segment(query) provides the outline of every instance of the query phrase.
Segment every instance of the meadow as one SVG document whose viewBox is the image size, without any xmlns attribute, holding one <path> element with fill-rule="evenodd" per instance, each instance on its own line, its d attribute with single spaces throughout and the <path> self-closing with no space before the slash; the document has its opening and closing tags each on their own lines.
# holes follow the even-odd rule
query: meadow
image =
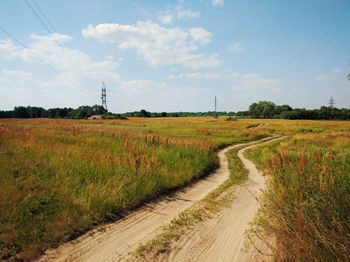
<svg viewBox="0 0 350 262">
<path fill-rule="evenodd" d="M 187 184 L 199 177 L 209 173 L 217 164 L 215 153 L 222 146 L 234 143 L 254 140 L 267 136 L 266 130 L 251 127 L 247 122 L 231 122 L 209 118 L 168 118 L 166 119 L 135 119 L 114 121 L 31 119 L 27 120 L 5 119 L 0 121 L 0 258 L 5 259 L 12 258 L 28 260 L 37 256 L 48 248 L 75 237 L 99 223 L 117 218 L 125 212 L 164 193 Z"/>
<path fill-rule="evenodd" d="M 264 197 L 262 206 L 251 234 L 264 239 L 270 248 L 277 261 L 349 261 L 350 257 L 350 137 L 349 122 L 322 122 L 312 127 L 297 128 L 300 132 L 295 135 L 287 137 L 282 141 L 258 147 L 248 151 L 246 156 L 253 160 L 268 177 L 268 185 Z M 287 128 L 281 126 L 279 131 L 290 133 Z"/>
<path fill-rule="evenodd" d="M 39 255 L 46 249 L 72 239 L 98 224 L 116 219 L 132 209 L 167 192 L 183 186 L 207 174 L 217 166 L 216 151 L 226 145 L 256 140 L 274 134 L 283 134 L 289 136 L 288 143 L 296 143 L 293 150 L 285 149 L 287 153 L 307 149 L 318 140 L 322 142 L 319 146 L 322 150 L 318 153 L 323 160 L 322 167 L 311 165 L 312 161 L 307 160 L 308 175 L 323 169 L 328 170 L 328 178 L 336 176 L 346 181 L 349 169 L 349 152 L 347 148 L 350 128 L 350 122 L 319 121 L 258 120 L 252 119 L 226 122 L 224 118 L 215 119 L 206 117 L 186 118 L 131 118 L 127 120 L 87 120 L 49 119 L 0 119 L 0 259 L 31 260 Z M 268 169 L 268 163 L 277 159 L 276 148 L 271 147 L 260 156 L 256 153 L 252 155 L 260 167 L 272 174 L 281 168 L 284 173 L 286 162 L 280 163 L 273 172 Z M 346 168 L 339 176 L 339 165 L 331 157 L 341 155 Z M 288 166 L 293 170 L 300 167 L 293 164 L 300 159 L 289 158 Z M 327 192 L 339 197 L 338 191 L 330 191 L 331 186 L 322 182 Z M 294 191 L 305 190 L 300 184 L 295 184 Z M 292 141 L 306 141 L 311 139 L 308 145 Z M 305 153 L 305 160 L 314 155 Z M 349 188 L 348 184 L 344 184 L 343 189 Z"/>
</svg>

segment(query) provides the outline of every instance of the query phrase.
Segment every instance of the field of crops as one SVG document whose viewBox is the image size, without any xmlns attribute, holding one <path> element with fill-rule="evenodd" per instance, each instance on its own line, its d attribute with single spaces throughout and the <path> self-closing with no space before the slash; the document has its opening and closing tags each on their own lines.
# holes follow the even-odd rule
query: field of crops
<svg viewBox="0 0 350 262">
<path fill-rule="evenodd" d="M 277 261 L 348 261 L 350 257 L 350 141 L 349 123 L 343 122 L 336 123 L 324 122 L 321 126 L 303 129 L 302 133 L 286 138 L 281 142 L 258 147 L 249 151 L 247 156 L 258 164 L 259 168 L 269 175 L 269 181 L 262 208 L 256 223 L 255 234 L 264 235 L 266 242 L 272 242 L 270 246 L 275 256 Z"/>
<path fill-rule="evenodd" d="M 264 151 L 264 158 L 255 157 L 261 167 L 267 168 L 266 164 L 274 160 L 272 174 L 283 167 L 281 172 L 287 172 L 283 165 L 290 165 L 290 177 L 306 178 L 316 170 L 325 170 L 328 180 L 320 182 L 317 177 L 312 176 L 312 182 L 307 186 L 320 185 L 319 189 L 332 195 L 334 182 L 338 187 L 341 180 L 348 181 L 346 177 L 349 173 L 349 134 L 350 126 L 348 122 L 266 120 L 249 120 L 229 121 L 204 117 L 202 118 L 164 118 L 117 120 L 98 120 L 6 119 L 0 120 L 0 259 L 15 257 L 19 259 L 30 259 L 37 256 L 46 249 L 74 237 L 104 221 L 117 218 L 123 212 L 131 209 L 170 190 L 182 186 L 207 173 L 216 166 L 215 151 L 225 145 L 260 139 L 274 133 L 299 136 L 285 141 L 284 157 L 289 153 L 296 155 L 280 162 L 275 156 L 277 149 L 269 148 Z M 323 160 L 322 165 L 312 162 L 308 157 L 317 157 Z M 298 192 L 299 180 L 294 183 L 292 189 Z M 298 153 L 305 149 L 317 151 L 305 151 L 300 161 Z M 294 168 L 298 168 L 297 176 L 293 176 Z M 340 171 L 339 181 L 334 178 Z M 300 194 L 301 199 L 307 198 L 305 194 Z M 349 184 L 344 184 L 343 189 L 349 188 Z M 304 172 L 301 177 L 300 170 Z"/>
</svg>

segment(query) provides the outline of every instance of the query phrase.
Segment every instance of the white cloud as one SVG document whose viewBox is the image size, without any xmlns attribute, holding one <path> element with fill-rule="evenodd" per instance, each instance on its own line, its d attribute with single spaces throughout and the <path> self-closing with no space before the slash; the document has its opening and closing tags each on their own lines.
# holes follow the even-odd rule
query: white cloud
<svg viewBox="0 0 350 262">
<path fill-rule="evenodd" d="M 245 49 L 241 46 L 243 45 L 239 42 L 235 42 L 231 44 L 227 47 L 227 49 L 228 51 L 236 53 L 242 52 Z"/>
<path fill-rule="evenodd" d="M 85 53 L 63 46 L 63 43 L 72 40 L 71 36 L 59 34 L 54 34 L 41 36 L 34 34 L 30 35 L 31 41 L 27 48 L 22 48 L 15 45 L 11 40 L 7 40 L 5 45 L 0 46 L 0 54 L 7 52 L 7 58 L 33 63 L 41 63 L 45 66 L 48 65 L 54 68 L 59 74 L 56 78 L 64 77 L 66 81 L 70 79 L 77 83 L 83 80 L 86 81 L 85 77 L 88 74 L 92 81 L 101 81 L 107 76 L 113 79 L 118 79 L 115 71 L 119 64 L 111 58 L 101 61 L 95 61 Z M 55 40 L 59 40 L 60 46 Z M 42 63 L 44 61 L 46 65 Z"/>
<path fill-rule="evenodd" d="M 327 82 L 331 79 L 331 75 L 327 74 L 322 74 L 317 76 L 316 75 L 316 79 L 319 81 L 323 82 Z"/>
<path fill-rule="evenodd" d="M 0 41 L 0 54 L 6 53 L 6 56 L 0 55 L 0 60 L 7 60 L 11 59 L 17 65 L 18 69 L 4 69 L 0 71 L 0 86 L 4 87 L 1 102 L 5 104 L 6 100 L 6 95 L 10 96 L 10 90 L 21 95 L 15 99 L 10 99 L 10 101 L 17 101 L 16 103 L 25 105 L 30 101 L 37 101 L 37 97 L 42 97 L 38 105 L 51 107 L 55 104 L 49 104 L 45 105 L 41 103 L 51 103 L 56 100 L 62 104 L 71 103 L 77 105 L 84 103 L 83 96 L 87 99 L 92 99 L 88 92 L 95 92 L 99 93 L 101 81 L 105 80 L 109 83 L 115 83 L 119 81 L 119 77 L 116 71 L 119 64 L 110 57 L 100 61 L 96 61 L 83 52 L 75 49 L 67 48 L 64 44 L 72 39 L 71 36 L 59 34 L 41 36 L 32 34 L 27 48 L 22 48 L 16 45 L 10 40 Z M 99 102 L 99 97 L 97 93 L 92 103 Z M 35 92 L 30 92 L 34 90 L 40 90 L 40 96 Z M 49 65 L 56 70 L 51 70 L 47 65 Z M 60 46 L 55 40 L 60 41 Z M 23 65 L 26 69 L 20 69 Z"/>
<path fill-rule="evenodd" d="M 118 108 L 121 112 L 145 109 L 149 111 L 158 112 L 164 111 L 171 112 L 175 112 L 180 110 L 189 111 L 198 111 L 207 110 L 212 107 L 212 98 L 208 89 L 200 87 L 191 86 L 186 84 L 179 86 L 174 86 L 170 83 L 158 82 L 154 80 L 145 79 L 147 80 L 135 80 L 121 81 L 116 96 L 109 100 L 113 103 L 118 104 Z"/>
<path fill-rule="evenodd" d="M 224 0 L 211 0 L 211 3 L 213 7 L 223 6 L 224 4 Z"/>
<path fill-rule="evenodd" d="M 251 74 L 242 74 L 237 76 L 238 80 L 238 83 L 233 86 L 234 89 L 238 89 L 243 90 L 250 89 L 254 90 L 258 89 L 263 90 L 267 90 L 274 91 L 279 90 L 280 86 L 282 82 L 278 79 L 268 78 L 264 78 L 259 75 L 260 74 L 253 73 Z"/>
<path fill-rule="evenodd" d="M 71 36 L 64 34 L 52 33 L 54 34 L 45 35 L 41 35 L 31 34 L 30 38 L 36 41 L 41 41 L 46 43 L 50 43 L 56 45 L 57 45 L 57 41 L 61 44 L 71 41 L 73 39 L 72 36 Z"/>
<path fill-rule="evenodd" d="M 7 39 L 8 40 L 1 40 L 0 43 L 0 60 L 10 60 L 14 59 L 17 52 L 17 49 L 13 44 L 11 40 Z"/>
<path fill-rule="evenodd" d="M 152 80 L 146 79 L 148 80 L 133 80 L 121 81 L 119 85 L 120 89 L 129 92 L 134 92 L 139 93 L 147 91 L 155 91 L 155 89 L 163 88 L 166 85 L 163 83 L 158 83 Z"/>
<path fill-rule="evenodd" d="M 178 20 L 186 20 L 195 18 L 200 17 L 200 12 L 193 11 L 190 9 L 184 9 L 181 2 L 181 4 L 175 7 L 171 7 L 169 8 L 165 11 L 159 13 L 158 20 L 163 24 L 168 24 L 172 22 L 177 19 Z"/>
<path fill-rule="evenodd" d="M 248 90 L 252 91 L 253 90 L 265 90 L 274 91 L 279 89 L 282 83 L 282 81 L 278 79 L 261 77 L 259 74 L 253 73 L 241 73 L 229 70 L 220 73 L 214 72 L 203 72 L 183 73 L 173 74 L 169 76 L 169 79 L 188 79 L 203 80 L 220 79 L 229 85 L 235 90 L 247 91 Z"/>
<path fill-rule="evenodd" d="M 163 24 L 168 24 L 172 22 L 174 17 L 172 16 L 174 15 L 170 14 L 164 13 L 165 14 L 161 14 L 158 19 L 159 19 L 159 21 Z"/>
<path fill-rule="evenodd" d="M 169 76 L 170 79 L 181 79 L 190 78 L 200 80 L 213 79 L 217 79 L 223 76 L 222 75 L 222 74 L 210 72 L 196 72 L 192 73 L 188 73 L 174 74 Z"/>
<path fill-rule="evenodd" d="M 7 78 L 7 77 L 14 78 L 27 78 L 32 77 L 33 74 L 30 72 L 28 72 L 20 70 L 9 70 L 5 69 L 0 71 L 1 76 Z"/>
<path fill-rule="evenodd" d="M 332 69 L 332 72 L 335 73 L 340 73 L 344 71 L 340 68 L 336 67 Z"/>
<path fill-rule="evenodd" d="M 335 67 L 327 73 L 321 74 L 316 76 L 316 80 L 323 82 L 328 82 L 335 79 L 335 78 L 339 76 L 339 74 L 343 72 L 343 70 L 341 68 Z M 345 79 L 345 76 L 344 77 Z"/>
<path fill-rule="evenodd" d="M 195 18 L 200 16 L 200 13 L 199 12 L 195 12 L 191 10 L 189 10 L 179 9 L 177 12 L 177 18 L 180 19 L 188 19 Z"/>
<path fill-rule="evenodd" d="M 191 28 L 189 29 L 189 33 L 195 41 L 198 41 L 202 43 L 208 43 L 210 42 L 212 37 L 212 33 L 211 33 L 207 31 L 203 28 L 202 27 L 198 27 L 196 28 Z"/>
<path fill-rule="evenodd" d="M 154 66 L 173 65 L 181 65 L 192 68 L 209 67 L 214 67 L 219 66 L 221 62 L 217 54 L 205 54 L 196 52 L 201 44 L 210 42 L 212 35 L 211 33 L 200 27 L 183 30 L 177 27 L 173 28 L 165 28 L 156 23 L 149 21 L 144 22 L 140 21 L 133 25 L 121 25 L 116 23 L 102 24 L 95 26 L 90 25 L 82 30 L 82 35 L 87 38 L 95 38 L 101 41 L 115 44 L 122 49 L 135 49 L 138 55 Z"/>
</svg>

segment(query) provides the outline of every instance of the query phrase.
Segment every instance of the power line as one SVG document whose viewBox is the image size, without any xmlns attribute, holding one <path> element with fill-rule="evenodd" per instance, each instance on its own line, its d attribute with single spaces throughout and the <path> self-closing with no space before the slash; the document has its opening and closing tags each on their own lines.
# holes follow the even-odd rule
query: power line
<svg viewBox="0 0 350 262">
<path fill-rule="evenodd" d="M 47 24 L 46 24 L 40 16 L 35 10 L 30 3 L 26 0 L 25 1 L 26 3 L 35 16 L 45 28 L 47 32 L 52 34 L 54 33 L 58 34 L 57 30 L 55 28 L 48 18 L 36 2 L 35 0 L 32 0 L 34 4 L 44 19 L 46 20 Z M 80 68 L 84 67 L 83 66 L 79 61 L 73 59 L 71 55 L 67 54 L 67 57 L 72 61 L 70 62 L 75 63 L 79 65 L 77 69 L 79 72 L 87 82 L 88 83 L 94 88 L 96 87 L 96 84 L 92 82 Z M 65 49 L 59 41 L 57 40 L 55 36 L 53 36 L 53 40 L 64 50 Z M 50 25 L 51 29 L 49 27 Z"/>
<path fill-rule="evenodd" d="M 4 32 L 6 34 L 17 43 L 24 49 L 28 51 L 33 55 L 37 57 L 40 61 L 54 71 L 59 75 L 60 73 L 53 67 L 47 63 L 28 48 L 21 42 L 15 37 L 7 31 L 7 30 L 0 26 L 0 30 Z"/>
<path fill-rule="evenodd" d="M 33 13 L 41 23 L 46 29 L 50 34 L 50 30 L 41 18 L 29 3 L 27 0 L 25 0 L 25 1 L 27 5 L 31 10 Z"/>
<path fill-rule="evenodd" d="M 44 13 L 36 2 L 35 0 L 32 0 L 35 5 L 41 14 L 45 19 L 50 26 L 53 30 L 53 31 L 57 32 L 57 31 L 53 25 Z"/>
</svg>

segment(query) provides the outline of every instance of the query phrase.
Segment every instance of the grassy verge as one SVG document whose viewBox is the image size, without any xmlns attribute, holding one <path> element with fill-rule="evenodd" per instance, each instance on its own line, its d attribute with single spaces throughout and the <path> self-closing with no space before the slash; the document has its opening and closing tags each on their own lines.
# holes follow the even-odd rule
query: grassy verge
<svg viewBox="0 0 350 262">
<path fill-rule="evenodd" d="M 277 261 L 350 261 L 350 170 L 350 133 L 346 131 L 337 132 L 323 132 L 316 134 L 309 132 L 297 135 L 284 141 L 265 145 L 247 151 L 247 156 L 269 175 L 268 189 L 263 198 L 264 205 L 260 211 L 255 224 L 254 233 L 260 236 L 264 235 L 267 241 L 273 240 L 271 247 Z"/>
<path fill-rule="evenodd" d="M 243 167 L 242 163 L 237 156 L 238 149 L 233 149 L 226 153 L 229 164 L 230 174 L 230 178 L 217 188 L 211 192 L 208 196 L 198 203 L 184 211 L 169 224 L 162 229 L 160 234 L 152 240 L 141 246 L 137 249 L 135 256 L 136 260 L 153 261 L 163 259 L 168 255 L 173 244 L 197 225 L 198 223 L 206 221 L 212 218 L 222 209 L 228 206 L 234 198 L 233 192 L 229 190 L 232 186 L 244 182 L 248 176 L 248 171 Z"/>
</svg>

